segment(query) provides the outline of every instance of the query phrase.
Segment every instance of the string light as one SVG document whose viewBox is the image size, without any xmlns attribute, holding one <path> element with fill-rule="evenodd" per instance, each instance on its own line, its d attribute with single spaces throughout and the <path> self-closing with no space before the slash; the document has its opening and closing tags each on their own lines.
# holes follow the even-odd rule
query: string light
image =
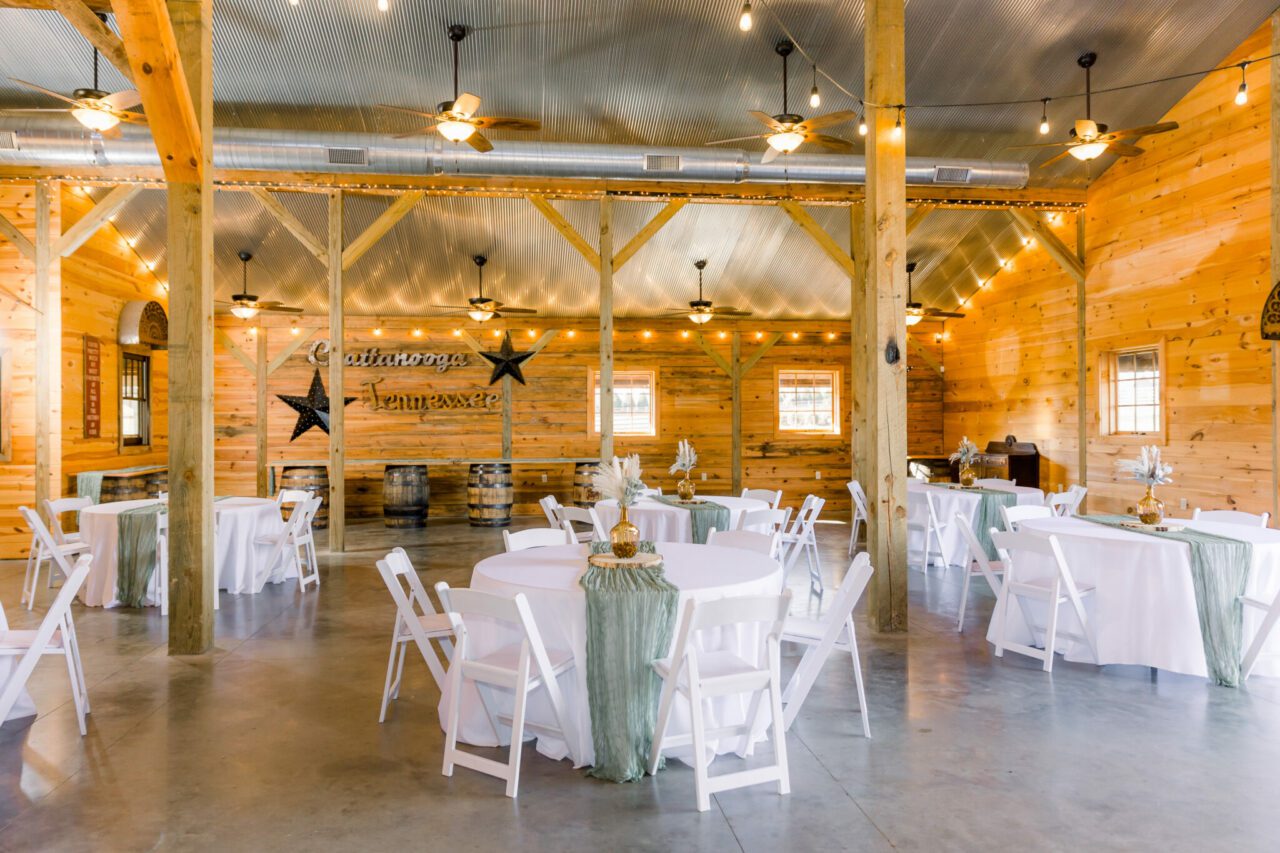
<svg viewBox="0 0 1280 853">
<path fill-rule="evenodd" d="M 682 329 L 681 334 L 682 339 L 688 339 L 690 334 L 688 330 L 683 330 Z"/>
<path fill-rule="evenodd" d="M 296 320 L 291 323 L 290 334 L 293 336 L 298 336 L 300 333 L 300 329 L 297 324 Z"/>
<path fill-rule="evenodd" d="M 642 331 L 642 336 L 645 340 L 652 338 L 652 331 L 647 329 Z"/>
<path fill-rule="evenodd" d="M 903 131 L 903 125 L 904 109 L 900 106 L 897 111 L 897 115 L 894 127 L 892 131 L 892 138 L 896 140 L 902 137 Z"/>
<path fill-rule="evenodd" d="M 1051 128 L 1047 116 L 1047 105 L 1050 99 L 1046 98 L 1042 100 L 1042 114 L 1038 132 L 1042 135 L 1046 135 L 1049 134 Z"/>
<path fill-rule="evenodd" d="M 739 21 L 739 27 L 742 32 L 747 32 L 751 30 L 753 25 L 751 4 L 750 0 L 745 0 L 742 6 Z"/>
<path fill-rule="evenodd" d="M 1240 63 L 1241 77 L 1241 81 L 1234 99 L 1235 104 L 1242 106 L 1247 104 L 1248 100 L 1248 87 L 1246 73 L 1248 63 Z"/>
<path fill-rule="evenodd" d="M 811 108 L 816 108 L 820 107 L 821 99 L 817 83 L 816 63 L 813 67 L 813 83 L 809 98 L 809 104 Z"/>
<path fill-rule="evenodd" d="M 502 336 L 502 331 L 495 328 L 492 332 L 492 336 L 496 338 Z"/>
<path fill-rule="evenodd" d="M 723 340 L 727 337 L 727 333 L 724 331 L 720 331 L 718 334 L 720 339 Z"/>
<path fill-rule="evenodd" d="M 536 336 L 536 331 L 531 328 L 527 330 L 527 335 L 530 339 Z"/>
<path fill-rule="evenodd" d="M 421 338 L 423 334 L 423 329 L 416 327 L 412 331 L 413 337 L 417 338 Z"/>
<path fill-rule="evenodd" d="M 858 126 L 858 132 L 860 136 L 866 136 L 868 132 L 868 127 L 864 113 L 862 117 L 860 118 Z"/>
<path fill-rule="evenodd" d="M 764 335 L 764 333 L 758 330 L 755 334 L 755 339 L 758 341 L 763 339 Z"/>
<path fill-rule="evenodd" d="M 381 12 L 387 12 L 389 8 L 389 0 L 377 0 L 377 9 Z"/>
<path fill-rule="evenodd" d="M 830 340 L 834 340 L 836 338 L 836 334 L 833 332 L 829 332 L 827 336 L 829 341 Z"/>
<path fill-rule="evenodd" d="M 567 331 L 567 337 L 571 339 L 575 337 L 576 335 L 576 331 L 572 329 L 571 329 Z"/>
<path fill-rule="evenodd" d="M 798 340 L 800 336 L 800 333 L 794 331 L 790 334 L 793 340 Z"/>
<path fill-rule="evenodd" d="M 452 330 L 453 336 L 457 337 L 461 337 L 462 331 L 459 327 Z"/>
<path fill-rule="evenodd" d="M 383 333 L 383 329 L 379 326 L 372 329 L 372 334 L 376 337 L 381 337 Z"/>
</svg>

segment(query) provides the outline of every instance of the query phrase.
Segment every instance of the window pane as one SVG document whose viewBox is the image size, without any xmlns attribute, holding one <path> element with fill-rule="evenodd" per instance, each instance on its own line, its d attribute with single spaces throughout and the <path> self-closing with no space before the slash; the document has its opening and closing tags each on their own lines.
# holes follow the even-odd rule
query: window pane
<svg viewBox="0 0 1280 853">
<path fill-rule="evenodd" d="M 652 435 L 656 433 L 656 424 L 654 414 L 654 378 L 651 372 L 615 372 L 614 377 L 614 435 Z M 600 399 L 599 376 L 593 372 L 593 396 L 594 428 L 597 433 L 600 429 Z"/>
<path fill-rule="evenodd" d="M 838 395 L 836 388 L 837 374 L 832 371 L 781 371 L 778 375 L 778 390 L 779 430 L 828 432 L 833 433 L 838 431 L 837 411 Z"/>
<path fill-rule="evenodd" d="M 1115 372 L 1111 382 L 1115 410 L 1112 430 L 1117 433 L 1150 432 L 1158 430 L 1160 425 L 1161 384 L 1158 349 L 1152 348 L 1115 354 Z"/>
</svg>

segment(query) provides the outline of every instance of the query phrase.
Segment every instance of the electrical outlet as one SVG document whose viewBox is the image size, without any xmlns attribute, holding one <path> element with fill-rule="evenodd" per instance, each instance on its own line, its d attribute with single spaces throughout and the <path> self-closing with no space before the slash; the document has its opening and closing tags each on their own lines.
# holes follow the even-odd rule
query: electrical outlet
<svg viewBox="0 0 1280 853">
<path fill-rule="evenodd" d="M 707 479 L 707 473 L 704 471 L 705 472 L 701 472 L 701 478 L 704 483 Z"/>
<path fill-rule="evenodd" d="M 1184 510 L 1188 508 L 1188 501 L 1185 497 L 1180 499 L 1180 508 Z"/>
<path fill-rule="evenodd" d="M 822 475 L 821 471 L 815 471 L 815 480 L 820 480 L 822 479 Z"/>
<path fill-rule="evenodd" d="M 543 483 L 547 483 L 548 481 L 548 476 L 545 472 L 541 476 L 541 482 Z"/>
</svg>

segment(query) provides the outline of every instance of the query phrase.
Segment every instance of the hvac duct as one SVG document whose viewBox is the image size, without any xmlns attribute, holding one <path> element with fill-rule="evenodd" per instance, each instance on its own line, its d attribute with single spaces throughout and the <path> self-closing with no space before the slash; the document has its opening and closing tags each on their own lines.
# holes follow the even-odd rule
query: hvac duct
<svg viewBox="0 0 1280 853">
<path fill-rule="evenodd" d="M 864 157 L 849 155 L 789 155 L 761 165 L 758 154 L 726 148 L 680 148 L 515 141 L 495 142 L 493 151 L 484 153 L 440 139 L 402 139 L 368 134 L 221 128 L 214 133 L 214 166 L 224 169 L 384 175 L 456 175 L 470 177 L 572 178 L 622 180 L 665 180 L 719 183 L 803 183 L 864 184 L 866 175 Z M 76 167 L 159 167 L 159 156 L 146 128 L 121 125 L 119 136 L 105 137 L 87 132 L 74 123 L 36 119 L 22 120 L 5 119 L 0 125 L 0 165 L 65 168 L 73 172 Z M 908 157 L 907 184 L 1007 188 L 1026 187 L 1029 171 L 1025 163 Z"/>
</svg>

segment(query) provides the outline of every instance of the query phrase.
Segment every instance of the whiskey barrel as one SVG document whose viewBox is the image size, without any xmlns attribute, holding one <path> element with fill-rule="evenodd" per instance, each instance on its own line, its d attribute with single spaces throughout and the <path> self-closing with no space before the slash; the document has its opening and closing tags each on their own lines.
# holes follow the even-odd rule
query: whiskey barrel
<svg viewBox="0 0 1280 853">
<path fill-rule="evenodd" d="M 573 483 L 573 504 L 578 507 L 587 508 L 593 507 L 596 501 L 600 500 L 600 495 L 595 491 L 592 485 L 592 477 L 596 473 L 598 462 L 576 462 Z"/>
<path fill-rule="evenodd" d="M 152 472 L 147 475 L 147 485 L 148 497 L 154 498 L 158 498 L 161 492 L 168 492 L 168 469 L 162 469 L 157 471 Z"/>
<path fill-rule="evenodd" d="M 429 493 L 428 471 L 426 465 L 386 465 L 384 473 L 384 525 L 388 528 L 420 528 L 426 526 L 428 513 Z"/>
<path fill-rule="evenodd" d="M 122 501 L 141 500 L 156 496 L 149 489 L 148 479 L 151 475 L 146 472 L 132 472 L 125 474 L 104 474 L 102 480 L 100 494 L 100 502 L 105 503 Z"/>
<path fill-rule="evenodd" d="M 511 467 L 508 463 L 475 463 L 470 466 L 468 480 L 468 513 L 470 525 L 476 527 L 505 527 L 510 525 L 514 492 Z"/>
<path fill-rule="evenodd" d="M 285 489 L 302 489 L 322 498 L 322 502 L 318 511 L 312 522 L 312 528 L 327 528 L 329 517 L 329 479 L 327 466 L 293 466 L 283 468 L 278 487 Z"/>
</svg>

